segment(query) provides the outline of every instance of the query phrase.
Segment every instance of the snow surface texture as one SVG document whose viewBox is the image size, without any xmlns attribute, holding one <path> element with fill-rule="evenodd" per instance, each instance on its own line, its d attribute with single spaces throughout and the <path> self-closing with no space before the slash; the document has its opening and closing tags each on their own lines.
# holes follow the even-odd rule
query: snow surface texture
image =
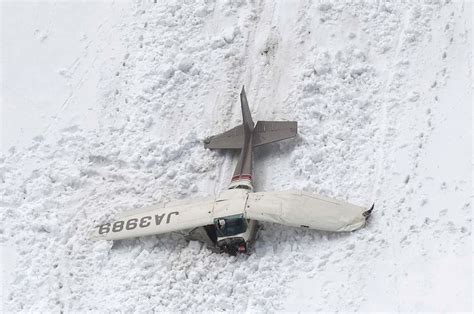
<svg viewBox="0 0 474 314">
<path fill-rule="evenodd" d="M 104 19 L 94 30 L 89 23 L 84 46 L 63 52 L 75 58 L 69 66 L 58 66 L 54 71 L 66 80 L 67 91 L 55 98 L 53 90 L 42 95 L 54 103 L 32 141 L 4 151 L 0 158 L 0 242 L 6 252 L 15 251 L 14 265 L 9 265 L 3 282 L 5 311 L 261 311 L 290 310 L 313 311 L 472 311 L 471 190 L 472 4 L 440 1 L 412 2 L 270 2 L 241 0 L 212 3 L 145 1 L 101 4 L 97 19 Z M 350 234 L 333 234 L 263 223 L 253 255 L 233 257 L 212 253 L 197 242 L 188 242 L 176 234 L 112 242 L 94 242 L 87 238 L 92 226 L 110 219 L 120 211 L 166 200 L 215 195 L 228 185 L 237 155 L 203 149 L 202 139 L 240 123 L 238 93 L 245 84 L 254 119 L 299 121 L 299 138 L 257 149 L 255 163 L 255 190 L 301 189 L 363 205 L 376 204 L 376 211 L 367 227 Z M 49 27 L 45 30 L 32 28 L 38 48 L 60 46 L 58 14 L 65 6 L 53 2 L 36 7 L 50 13 L 36 18 Z M 7 108 L 25 93 L 32 108 L 41 108 L 33 93 L 41 78 L 31 80 L 34 87 L 11 94 L 8 74 L 2 80 L 2 108 Z M 6 64 L 9 51 L 27 43 L 2 39 L 2 67 Z M 28 8 L 3 5 L 2 27 L 11 26 L 3 17 Z M 13 126 L 5 109 L 1 125 L 6 139 Z M 57 53 L 49 53 L 49 64 L 54 66 Z M 82 12 L 76 2 L 70 16 Z M 10 71 L 17 74 L 16 83 L 29 74 Z M 59 79 L 48 72 L 46 78 Z M 79 26 L 69 23 L 71 31 Z"/>
</svg>

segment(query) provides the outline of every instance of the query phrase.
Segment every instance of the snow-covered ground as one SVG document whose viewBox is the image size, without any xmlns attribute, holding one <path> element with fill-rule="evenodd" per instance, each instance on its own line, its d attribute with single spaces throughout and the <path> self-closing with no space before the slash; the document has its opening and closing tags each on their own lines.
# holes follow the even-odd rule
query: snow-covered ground
<svg viewBox="0 0 474 314">
<path fill-rule="evenodd" d="M 1 77 L 0 234 L 2 304 L 5 311 L 221 311 L 472 311 L 472 6 L 471 2 L 339 1 L 225 1 L 170 2 L 152 1 L 1 2 Z M 255 190 L 302 189 L 363 205 L 376 204 L 376 211 L 367 227 L 351 234 L 333 234 L 264 223 L 253 255 L 232 257 L 212 253 L 200 244 L 174 234 L 113 242 L 92 242 L 88 237 L 91 227 L 123 210 L 165 200 L 214 195 L 227 187 L 237 156 L 203 149 L 202 139 L 240 123 L 238 93 L 245 84 L 254 119 L 299 121 L 299 139 L 259 148 L 255 162 Z"/>
</svg>

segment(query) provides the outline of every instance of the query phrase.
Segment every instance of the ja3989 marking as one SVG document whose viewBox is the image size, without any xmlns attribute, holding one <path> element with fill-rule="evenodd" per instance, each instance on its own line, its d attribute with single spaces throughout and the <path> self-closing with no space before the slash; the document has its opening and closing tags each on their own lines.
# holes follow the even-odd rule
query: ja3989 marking
<svg viewBox="0 0 474 314">
<path fill-rule="evenodd" d="M 127 221 L 121 220 L 116 221 L 111 225 L 110 223 L 106 223 L 99 226 L 99 234 L 105 234 L 111 231 L 114 232 L 119 232 L 123 230 L 124 226 L 126 230 L 132 230 L 138 227 L 141 228 L 145 228 L 150 226 L 152 222 L 153 218 L 152 216 L 144 216 L 139 219 L 135 218 L 128 219 Z M 156 226 L 159 226 L 166 214 L 164 213 L 160 215 L 154 215 L 154 221 Z M 178 211 L 168 213 L 166 220 L 166 224 L 170 223 L 172 215 L 179 215 Z"/>
</svg>

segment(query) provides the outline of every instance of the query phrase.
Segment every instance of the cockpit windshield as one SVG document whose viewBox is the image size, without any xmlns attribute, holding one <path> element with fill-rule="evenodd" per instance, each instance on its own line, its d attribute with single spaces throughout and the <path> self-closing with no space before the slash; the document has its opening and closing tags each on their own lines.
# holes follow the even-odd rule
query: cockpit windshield
<svg viewBox="0 0 474 314">
<path fill-rule="evenodd" d="M 243 233 L 247 230 L 247 221 L 243 217 L 243 215 L 238 214 L 240 215 L 236 215 L 220 218 L 215 219 L 215 225 L 218 238 L 219 237 L 227 237 Z"/>
</svg>

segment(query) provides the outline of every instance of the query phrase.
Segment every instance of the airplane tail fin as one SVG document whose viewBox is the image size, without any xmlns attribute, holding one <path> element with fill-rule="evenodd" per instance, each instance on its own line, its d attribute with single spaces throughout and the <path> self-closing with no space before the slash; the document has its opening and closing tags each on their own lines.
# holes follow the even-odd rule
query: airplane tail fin
<svg viewBox="0 0 474 314">
<path fill-rule="evenodd" d="M 254 123 L 252 119 L 250 110 L 248 104 L 244 87 L 243 85 L 240 96 L 242 112 L 244 129 L 248 131 L 252 132 L 254 128 Z"/>
<path fill-rule="evenodd" d="M 254 147 L 294 137 L 297 133 L 297 121 L 258 121 L 256 125 L 254 124 L 249 107 L 244 87 L 243 86 L 240 94 L 243 123 L 223 133 L 213 136 L 212 136 L 204 141 L 205 148 L 214 149 L 240 149 L 244 147 L 246 137 L 253 133 L 252 146 Z"/>
</svg>

